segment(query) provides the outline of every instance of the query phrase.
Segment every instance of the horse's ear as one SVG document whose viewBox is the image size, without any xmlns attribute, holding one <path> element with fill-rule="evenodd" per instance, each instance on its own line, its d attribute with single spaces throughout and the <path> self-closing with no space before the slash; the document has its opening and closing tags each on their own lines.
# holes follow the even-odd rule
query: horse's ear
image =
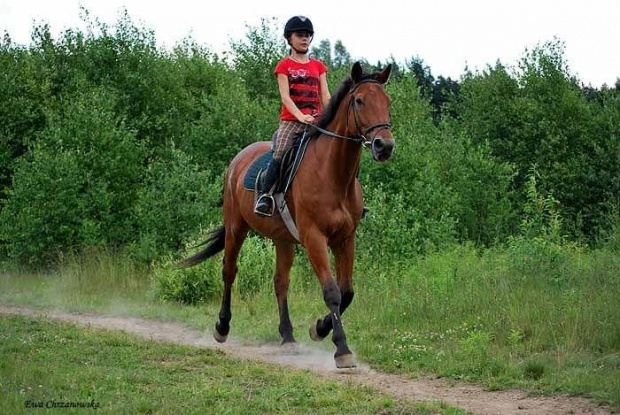
<svg viewBox="0 0 620 415">
<path fill-rule="evenodd" d="M 361 66 L 360 62 L 355 62 L 352 68 L 351 73 L 351 77 L 355 84 L 362 80 L 363 74 L 363 70 Z"/>
<path fill-rule="evenodd" d="M 392 64 L 389 64 L 384 70 L 377 75 L 377 80 L 382 84 L 386 84 L 389 80 L 391 74 L 392 68 Z"/>
</svg>

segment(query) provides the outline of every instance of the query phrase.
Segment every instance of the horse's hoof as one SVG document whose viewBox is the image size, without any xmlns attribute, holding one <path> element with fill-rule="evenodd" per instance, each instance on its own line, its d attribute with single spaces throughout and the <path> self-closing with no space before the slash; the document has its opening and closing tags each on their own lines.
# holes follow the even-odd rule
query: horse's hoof
<svg viewBox="0 0 620 415">
<path fill-rule="evenodd" d="M 309 332 L 310 338 L 314 341 L 323 341 L 324 339 L 324 337 L 322 337 L 318 334 L 317 329 L 317 323 L 313 323 L 309 328 Z"/>
<path fill-rule="evenodd" d="M 337 368 L 342 369 L 349 368 L 353 368 L 357 367 L 357 365 L 352 354 L 346 354 L 335 357 L 335 363 Z"/>
<path fill-rule="evenodd" d="M 216 327 L 215 327 L 213 331 L 213 336 L 215 340 L 219 343 L 223 343 L 226 342 L 228 336 L 226 335 L 221 335 L 218 331 Z"/>
</svg>

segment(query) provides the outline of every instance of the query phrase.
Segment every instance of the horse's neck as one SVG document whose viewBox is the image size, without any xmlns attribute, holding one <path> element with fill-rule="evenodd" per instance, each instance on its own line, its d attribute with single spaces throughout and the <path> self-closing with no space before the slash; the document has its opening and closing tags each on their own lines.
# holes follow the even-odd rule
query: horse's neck
<svg viewBox="0 0 620 415">
<path fill-rule="evenodd" d="M 321 145 L 320 154 L 323 160 L 324 169 L 333 176 L 332 183 L 345 194 L 353 184 L 359 168 L 361 157 L 362 147 L 359 143 L 341 138 L 328 138 L 324 137 L 319 140 Z M 341 135 L 347 136 L 351 133 L 347 130 L 346 116 L 338 118 L 328 125 L 327 129 Z"/>
</svg>

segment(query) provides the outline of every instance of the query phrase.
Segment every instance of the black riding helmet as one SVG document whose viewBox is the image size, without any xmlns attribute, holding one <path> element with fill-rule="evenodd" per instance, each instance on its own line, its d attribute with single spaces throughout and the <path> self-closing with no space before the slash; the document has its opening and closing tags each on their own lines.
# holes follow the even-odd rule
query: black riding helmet
<svg viewBox="0 0 620 415">
<path fill-rule="evenodd" d="M 284 31 L 284 36 L 287 40 L 291 34 L 296 31 L 305 31 L 310 33 L 310 37 L 314 35 L 313 25 L 309 18 L 302 16 L 294 16 L 288 20 L 285 26 Z"/>
</svg>

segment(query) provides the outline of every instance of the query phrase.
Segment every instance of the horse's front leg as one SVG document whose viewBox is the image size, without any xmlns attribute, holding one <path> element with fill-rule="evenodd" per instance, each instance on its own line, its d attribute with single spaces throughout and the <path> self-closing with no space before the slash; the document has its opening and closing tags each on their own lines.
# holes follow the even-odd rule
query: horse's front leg
<svg viewBox="0 0 620 415">
<path fill-rule="evenodd" d="M 354 253 L 355 249 L 354 243 L 355 241 L 355 234 L 342 242 L 332 246 L 333 255 L 334 253 L 338 283 L 341 294 L 340 314 L 342 315 L 352 302 L 354 295 L 352 282 L 353 278 Z M 316 341 L 321 341 L 328 336 L 333 327 L 331 313 L 310 326 L 309 332 L 312 339 Z"/>
<path fill-rule="evenodd" d="M 347 344 L 345 332 L 341 320 L 341 314 L 340 309 L 342 302 L 341 290 L 334 280 L 330 268 L 326 237 L 318 232 L 305 236 L 304 243 L 312 266 L 322 286 L 324 300 L 330 312 L 329 317 L 331 321 L 333 332 L 332 340 L 336 346 L 335 363 L 338 368 L 347 368 L 356 366 L 353 356 Z"/>
</svg>

